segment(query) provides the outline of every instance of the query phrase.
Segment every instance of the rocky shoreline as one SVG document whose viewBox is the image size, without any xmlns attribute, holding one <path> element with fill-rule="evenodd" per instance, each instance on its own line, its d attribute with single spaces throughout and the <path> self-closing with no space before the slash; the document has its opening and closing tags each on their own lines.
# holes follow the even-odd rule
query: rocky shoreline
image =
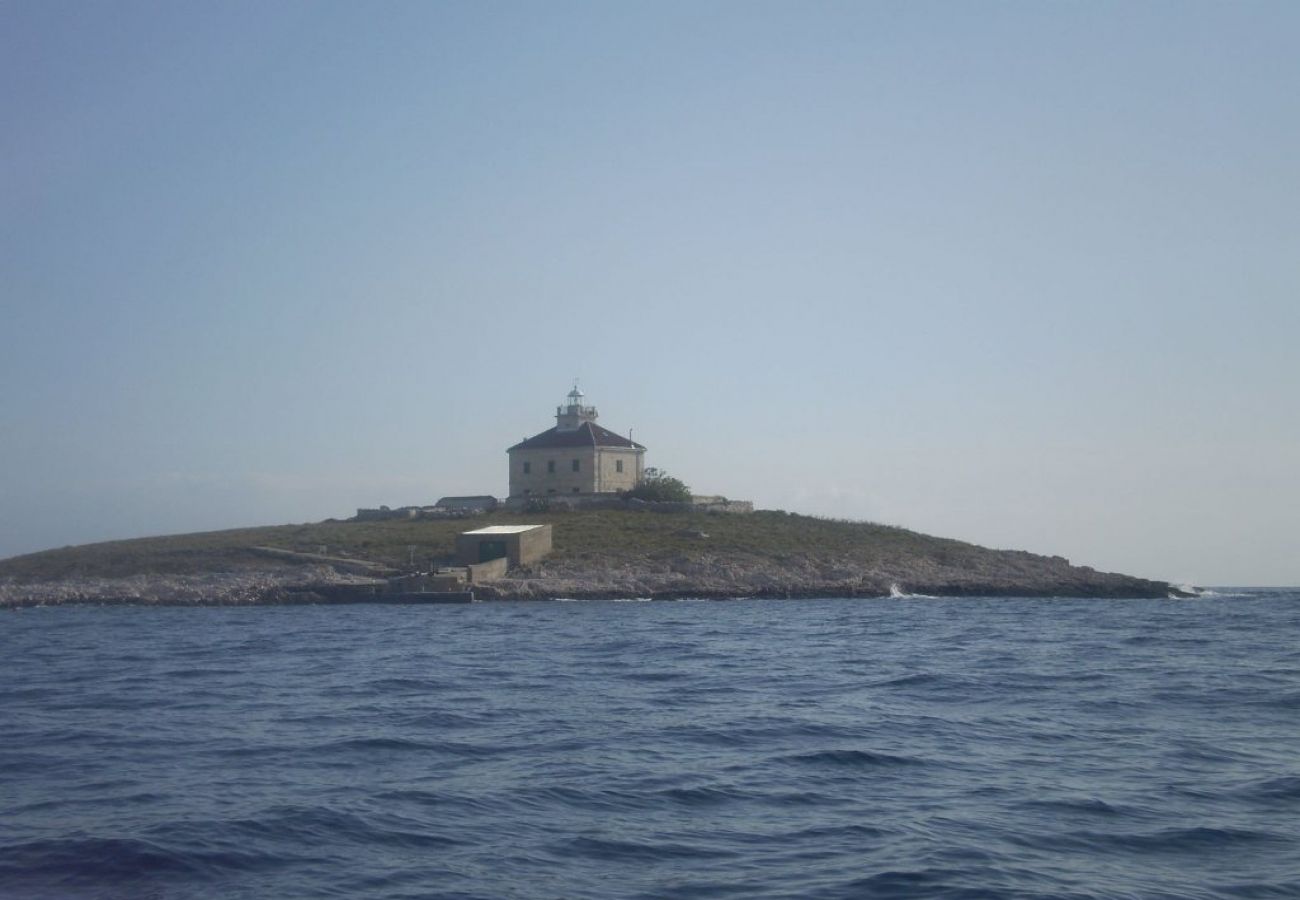
<svg viewBox="0 0 1300 900">
<path fill-rule="evenodd" d="M 329 566 L 303 566 L 204 573 L 192 575 L 136 575 L 118 578 L 85 576 L 36 580 L 0 578 L 0 608 L 77 605 L 225 606 L 268 605 L 317 602 L 312 595 L 319 591 L 330 591 L 342 587 L 383 584 L 373 579 L 338 572 Z"/>
<path fill-rule="evenodd" d="M 603 600 L 637 598 L 661 600 L 686 599 L 971 596 L 1024 597 L 1157 598 L 1192 595 L 1166 583 L 1063 565 L 1059 573 L 1026 572 L 1020 577 L 938 571 L 905 573 L 869 569 L 845 564 L 788 566 L 698 561 L 683 564 L 590 566 L 562 565 L 541 566 L 514 571 L 509 578 L 473 587 L 478 601 Z M 383 593 L 384 581 L 336 570 L 328 565 L 314 565 L 180 575 L 136 575 L 122 578 L 76 577 L 40 580 L 0 579 L 0 608 L 78 605 L 231 606 L 394 602 Z"/>
<path fill-rule="evenodd" d="M 776 562 L 761 558 L 709 557 L 599 566 L 570 563 L 545 564 L 513 571 L 505 578 L 474 588 L 481 599 L 517 600 L 650 598 L 654 599 L 764 597 L 780 598 L 946 596 L 1160 598 L 1187 593 L 1166 583 L 1072 566 L 1063 559 L 1023 554 L 1023 566 L 1016 567 L 1013 553 L 1011 562 L 994 571 L 982 572 L 938 565 L 919 564 L 873 567 L 847 560 L 834 561 Z"/>
<path fill-rule="evenodd" d="M 951 596 L 1150 598 L 1191 595 L 1166 583 L 1074 566 L 1065 557 L 989 548 L 881 524 L 832 520 L 767 509 L 743 515 L 596 509 L 558 512 L 550 516 L 495 514 L 493 525 L 537 525 L 543 518 L 555 530 L 552 552 L 531 564 L 513 567 L 497 580 L 470 584 L 477 600 L 879 597 L 916 595 Z M 0 560 L 0 608 L 67 604 L 246 605 L 399 601 L 396 592 L 427 588 L 391 585 L 386 580 L 418 568 L 454 567 L 456 541 L 466 524 L 456 521 L 325 522 L 141 538 L 62 548 Z M 438 598 L 413 593 L 407 600 L 427 602 Z"/>
</svg>

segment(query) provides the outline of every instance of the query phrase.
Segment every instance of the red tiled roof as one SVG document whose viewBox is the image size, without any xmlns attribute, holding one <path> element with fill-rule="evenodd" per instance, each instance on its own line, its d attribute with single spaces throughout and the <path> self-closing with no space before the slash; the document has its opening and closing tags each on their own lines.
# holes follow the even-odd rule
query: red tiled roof
<svg viewBox="0 0 1300 900">
<path fill-rule="evenodd" d="M 557 426 L 525 440 L 509 448 L 509 450 L 524 449 L 541 449 L 587 447 L 617 447 L 641 450 L 646 450 L 644 446 L 605 428 L 590 422 L 584 422 L 576 430 L 560 431 Z"/>
</svg>

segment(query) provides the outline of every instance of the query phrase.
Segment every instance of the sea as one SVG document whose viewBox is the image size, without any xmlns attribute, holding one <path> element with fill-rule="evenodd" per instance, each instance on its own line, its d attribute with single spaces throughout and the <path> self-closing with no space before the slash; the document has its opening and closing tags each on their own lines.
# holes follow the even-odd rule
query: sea
<svg viewBox="0 0 1300 900">
<path fill-rule="evenodd" d="M 875 599 L 490 603 L 469 605 L 179 608 L 51 607 L 0 612 L 0 898 L 857 898 L 1300 898 L 1300 589 L 1221 589 L 1190 600 L 1107 600 L 890 597 Z"/>
</svg>

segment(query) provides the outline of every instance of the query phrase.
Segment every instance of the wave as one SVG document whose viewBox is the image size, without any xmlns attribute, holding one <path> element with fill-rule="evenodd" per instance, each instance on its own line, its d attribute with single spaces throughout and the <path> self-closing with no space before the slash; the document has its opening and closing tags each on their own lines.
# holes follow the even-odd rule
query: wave
<svg viewBox="0 0 1300 900">
<path fill-rule="evenodd" d="M 1272 801 L 1285 801 L 1300 800 L 1300 775 L 1288 775 L 1268 778 L 1249 784 L 1242 789 L 1241 793 L 1248 798 L 1260 799 Z"/>
<path fill-rule="evenodd" d="M 1260 596 L 1263 592 L 1258 590 L 1246 591 L 1229 588 L 1216 589 L 1198 586 L 1186 583 L 1172 585 L 1181 595 L 1170 594 L 1170 599 L 1223 598 L 1243 598 Z"/>
<path fill-rule="evenodd" d="M 876 839 L 888 836 L 893 833 L 890 829 L 859 823 L 849 823 L 836 825 L 816 825 L 799 830 L 786 836 L 787 838 L 801 841 L 806 840 L 812 840 L 820 843 L 825 841 L 848 837 L 855 839 L 869 838 Z"/>
<path fill-rule="evenodd" d="M 852 749 L 832 749 L 783 756 L 783 761 L 803 765 L 860 768 L 872 768 L 923 765 L 925 761 L 919 758 L 871 751 Z"/>
<path fill-rule="evenodd" d="M 382 693 L 399 692 L 423 692 L 441 689 L 447 687 L 446 683 L 437 679 L 408 677 L 390 677 L 372 680 L 358 686 L 368 690 Z"/>
<path fill-rule="evenodd" d="M 1059 812 L 1069 815 L 1084 814 L 1106 818 L 1127 815 L 1125 811 L 1118 807 L 1097 798 L 1087 798 L 1085 799 L 1062 799 L 1046 800 L 1036 799 L 1028 801 L 1023 805 L 1028 808 L 1039 809 L 1054 812 Z"/>
<path fill-rule="evenodd" d="M 1216 854 L 1234 848 L 1281 846 L 1291 843 L 1285 836 L 1277 832 L 1231 827 L 1196 826 L 1179 828 L 1167 828 L 1152 832 L 1124 833 L 1111 830 L 1104 831 L 1082 830 L 1059 833 L 1026 831 L 1008 837 L 1014 843 L 1039 850 L 1077 853 L 1081 851 L 1106 854 L 1122 853 L 1142 857 L 1149 854 L 1172 855 L 1176 856 L 1212 852 Z"/>
<path fill-rule="evenodd" d="M 1126 835 L 1107 833 L 1095 837 L 1118 848 L 1137 849 L 1145 851 L 1189 851 L 1200 852 L 1206 850 L 1220 851 L 1226 848 L 1258 844 L 1285 843 L 1284 839 L 1274 832 L 1250 829 L 1223 827 L 1200 826 L 1185 828 L 1171 828 L 1148 834 Z"/>
<path fill-rule="evenodd" d="M 659 792 L 659 795 L 677 804 L 694 807 L 707 806 L 715 806 L 749 798 L 749 793 L 733 789 L 729 789 L 705 787 L 694 787 L 692 788 L 672 788 Z"/>
<path fill-rule="evenodd" d="M 916 673 L 873 682 L 871 686 L 880 687 L 924 686 L 937 683 L 943 680 L 940 676 L 929 673 Z"/>
<path fill-rule="evenodd" d="M 944 867 L 929 867 L 923 869 L 907 870 L 893 869 L 856 879 L 843 886 L 842 896 L 851 897 L 892 898 L 945 897 L 950 895 L 958 897 L 974 896 L 996 898 L 1004 896 L 995 892 L 980 891 L 970 894 L 970 885 L 979 883 L 995 873 L 987 872 L 983 878 L 975 877 L 969 870 Z"/>
<path fill-rule="evenodd" d="M 149 807 L 172 800 L 171 795 L 155 792 L 138 792 L 99 797 L 73 797 L 42 800 L 25 805 L 9 807 L 6 811 L 10 816 L 23 813 L 60 811 L 67 816 L 72 809 L 86 809 L 103 808 L 113 810 L 119 810 L 133 806 Z"/>
<path fill-rule="evenodd" d="M 898 583 L 891 583 L 888 597 L 892 599 L 939 599 L 934 595 L 911 593 L 905 592 Z"/>
<path fill-rule="evenodd" d="M 20 880 L 39 883 L 54 875 L 60 886 L 119 884 L 125 882 L 156 879 L 160 876 L 184 876 L 201 880 L 211 880 L 226 871 L 244 871 L 276 868 L 285 862 L 284 855 L 245 848 L 184 848 L 157 841 L 138 838 L 90 838 L 41 840 L 6 846 L 0 849 L 0 885 Z"/>
<path fill-rule="evenodd" d="M 1256 700 L 1251 704 L 1256 706 L 1286 710 L 1300 710 L 1300 690 L 1275 696 Z"/>
<path fill-rule="evenodd" d="M 725 859 L 735 855 L 734 851 L 710 848 L 696 844 L 667 841 L 644 841 L 590 837 L 585 836 L 571 839 L 558 845 L 557 849 L 566 856 L 575 855 L 601 860 L 630 861 L 659 861 Z"/>
</svg>

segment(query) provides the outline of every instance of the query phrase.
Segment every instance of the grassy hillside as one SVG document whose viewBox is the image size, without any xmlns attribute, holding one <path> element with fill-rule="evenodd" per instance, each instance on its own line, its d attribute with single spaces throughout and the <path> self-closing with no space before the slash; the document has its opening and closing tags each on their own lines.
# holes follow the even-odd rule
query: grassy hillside
<svg viewBox="0 0 1300 900">
<path fill-rule="evenodd" d="M 762 559 L 779 564 L 812 560 L 845 561 L 871 566 L 921 560 L 948 569 L 982 570 L 991 565 L 1006 566 L 1009 556 L 1036 559 L 1025 554 L 1009 554 L 887 526 L 845 522 L 767 511 L 746 515 L 671 514 L 630 511 L 589 511 L 527 516 L 499 515 L 452 521 L 328 522 L 231 530 L 119 541 L 64 548 L 0 560 L 0 577 L 47 579 L 74 576 L 114 577 L 141 574 L 184 574 L 286 565 L 250 550 L 256 546 L 351 557 L 405 568 L 413 546 L 417 561 L 452 555 L 456 533 L 488 524 L 551 523 L 554 527 L 554 563 L 602 564 L 692 558 L 706 554 Z M 690 533 L 706 532 L 705 540 Z"/>
</svg>

